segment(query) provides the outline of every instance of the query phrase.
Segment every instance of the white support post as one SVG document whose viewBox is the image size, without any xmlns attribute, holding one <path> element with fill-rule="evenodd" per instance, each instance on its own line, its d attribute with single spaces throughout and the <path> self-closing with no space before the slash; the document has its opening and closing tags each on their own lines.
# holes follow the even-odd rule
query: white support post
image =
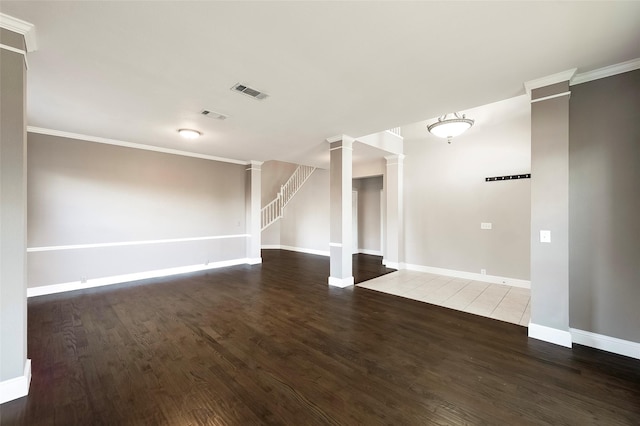
<svg viewBox="0 0 640 426">
<path fill-rule="evenodd" d="M 247 256 L 249 264 L 257 264 L 262 262 L 261 253 L 261 173 L 261 166 L 264 162 L 255 161 L 251 161 L 249 166 L 246 170 L 246 190 L 245 194 L 246 204 L 246 227 L 249 238 L 247 244 Z"/>
<path fill-rule="evenodd" d="M 343 287 L 352 286 L 354 282 L 352 270 L 352 171 L 353 139 L 343 135 L 340 141 L 330 142 L 330 269 L 330 275 L 328 280 L 329 286 Z"/>
<path fill-rule="evenodd" d="M 403 200 L 403 161 L 405 156 L 401 154 L 384 157 L 386 160 L 386 170 L 384 182 L 386 199 L 386 235 L 384 239 L 386 247 L 384 253 L 384 258 L 383 262 L 387 267 L 395 269 L 404 269 L 404 223 Z"/>
</svg>

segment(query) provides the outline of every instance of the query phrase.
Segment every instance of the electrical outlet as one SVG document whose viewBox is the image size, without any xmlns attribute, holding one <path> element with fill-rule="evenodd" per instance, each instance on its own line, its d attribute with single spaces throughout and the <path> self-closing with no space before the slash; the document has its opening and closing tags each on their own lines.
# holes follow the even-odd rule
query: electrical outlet
<svg viewBox="0 0 640 426">
<path fill-rule="evenodd" d="M 486 275 L 486 269 L 481 269 L 480 272 L 482 275 Z"/>
<path fill-rule="evenodd" d="M 82 283 L 86 283 L 87 281 L 87 277 L 83 276 L 80 281 Z"/>
<path fill-rule="evenodd" d="M 550 230 L 541 230 L 540 233 L 540 242 L 546 243 L 550 243 L 551 241 L 551 235 Z"/>
</svg>

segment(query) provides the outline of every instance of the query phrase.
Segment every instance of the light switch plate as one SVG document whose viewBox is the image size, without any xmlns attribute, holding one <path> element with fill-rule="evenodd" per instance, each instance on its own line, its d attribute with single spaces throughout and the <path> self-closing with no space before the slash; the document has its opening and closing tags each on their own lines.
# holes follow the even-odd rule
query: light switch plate
<svg viewBox="0 0 640 426">
<path fill-rule="evenodd" d="M 540 242 L 546 243 L 550 243 L 551 241 L 551 234 L 550 230 L 541 230 L 540 233 Z"/>
<path fill-rule="evenodd" d="M 481 223 L 481 227 L 479 228 L 488 230 L 492 229 L 492 223 Z"/>
</svg>

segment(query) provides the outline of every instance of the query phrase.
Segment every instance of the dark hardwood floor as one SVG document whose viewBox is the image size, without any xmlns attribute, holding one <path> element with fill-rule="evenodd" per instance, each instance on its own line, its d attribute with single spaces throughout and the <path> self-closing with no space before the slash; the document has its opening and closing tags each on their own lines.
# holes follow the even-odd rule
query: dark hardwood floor
<svg viewBox="0 0 640 426">
<path fill-rule="evenodd" d="M 1 425 L 123 425 L 276 424 L 299 425 L 324 424 L 383 424 L 602 425 L 640 425 L 640 361 L 576 345 L 573 350 L 529 339 L 524 327 L 361 288 L 334 289 L 327 286 L 328 258 L 285 251 L 263 251 L 263 265 L 235 267 L 30 299 L 28 304 L 29 326 L 28 351 L 34 367 L 30 396 L 1 405 Z M 385 269 L 357 258 L 358 278 Z"/>
</svg>

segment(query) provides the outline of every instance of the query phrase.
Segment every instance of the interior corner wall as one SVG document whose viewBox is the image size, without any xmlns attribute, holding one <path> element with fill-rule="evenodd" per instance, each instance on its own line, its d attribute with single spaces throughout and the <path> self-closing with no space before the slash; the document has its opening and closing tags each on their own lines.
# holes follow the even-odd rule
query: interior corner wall
<svg viewBox="0 0 640 426">
<path fill-rule="evenodd" d="M 330 230 L 329 215 L 330 199 L 329 170 L 316 169 L 284 209 L 284 216 L 280 221 L 280 241 L 282 246 L 325 252 L 329 252 L 329 240 Z"/>
<path fill-rule="evenodd" d="M 487 177 L 529 173 L 531 165 L 530 148 L 530 105 L 526 95 L 511 99 L 466 111 L 467 116 L 476 119 L 475 125 L 464 135 L 454 138 L 450 144 L 427 133 L 422 122 L 411 128 L 403 128 L 405 154 L 404 167 L 405 233 L 405 261 L 409 264 L 481 274 L 481 268 L 489 275 L 526 280 L 530 280 L 530 179 L 484 182 Z M 491 223 L 493 230 L 483 230 L 480 226 L 482 222 Z"/>
<path fill-rule="evenodd" d="M 381 254 L 382 250 L 381 245 L 381 192 L 383 188 L 383 176 L 372 177 L 354 179 L 354 187 L 358 192 L 358 249 L 370 253 Z"/>
<path fill-rule="evenodd" d="M 640 69 L 614 76 L 572 86 L 569 108 L 570 135 L 569 140 L 569 313 L 570 327 L 586 331 L 640 343 L 640 316 L 637 311 L 640 298 L 640 227 L 638 216 L 640 209 L 640 106 Z"/>
<path fill-rule="evenodd" d="M 181 267 L 207 264 L 246 258 L 245 207 L 245 166 L 44 135 L 29 132 L 27 145 L 28 155 L 28 284 L 30 288 Z"/>
<path fill-rule="evenodd" d="M 272 224 L 261 232 L 261 243 L 264 248 L 280 246 L 281 245 L 280 234 L 280 227 L 281 221 L 277 220 Z"/>
<path fill-rule="evenodd" d="M 296 164 L 272 160 L 263 163 L 261 167 L 262 182 L 261 189 L 262 194 L 261 199 L 261 206 L 263 207 L 275 199 L 282 186 L 292 175 L 298 166 L 297 164 Z"/>
</svg>

